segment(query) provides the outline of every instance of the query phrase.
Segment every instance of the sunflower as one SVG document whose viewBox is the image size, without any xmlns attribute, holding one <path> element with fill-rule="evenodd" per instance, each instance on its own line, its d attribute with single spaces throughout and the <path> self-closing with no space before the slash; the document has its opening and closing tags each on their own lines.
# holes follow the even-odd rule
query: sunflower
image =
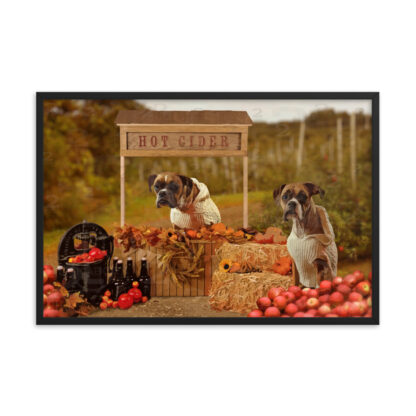
<svg viewBox="0 0 416 416">
<path fill-rule="evenodd" d="M 230 269 L 232 265 L 232 261 L 228 259 L 225 259 L 221 261 L 219 265 L 219 270 L 223 272 L 229 272 Z"/>
</svg>

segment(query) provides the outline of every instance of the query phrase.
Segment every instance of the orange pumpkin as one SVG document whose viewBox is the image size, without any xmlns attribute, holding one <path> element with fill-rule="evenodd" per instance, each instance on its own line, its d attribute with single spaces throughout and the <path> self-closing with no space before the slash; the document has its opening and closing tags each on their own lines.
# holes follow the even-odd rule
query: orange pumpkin
<svg viewBox="0 0 416 416">
<path fill-rule="evenodd" d="M 189 237 L 193 239 L 197 238 L 197 232 L 195 230 L 191 229 L 190 229 L 186 231 L 186 233 L 188 236 Z"/>
<path fill-rule="evenodd" d="M 224 233 L 226 232 L 226 228 L 225 224 L 221 223 L 216 223 L 218 224 L 214 224 L 211 226 L 212 230 L 212 231 L 220 233 Z"/>
<path fill-rule="evenodd" d="M 277 260 L 273 266 L 273 271 L 281 275 L 286 275 L 290 272 L 291 266 L 291 258 L 288 256 L 284 256 Z"/>
</svg>

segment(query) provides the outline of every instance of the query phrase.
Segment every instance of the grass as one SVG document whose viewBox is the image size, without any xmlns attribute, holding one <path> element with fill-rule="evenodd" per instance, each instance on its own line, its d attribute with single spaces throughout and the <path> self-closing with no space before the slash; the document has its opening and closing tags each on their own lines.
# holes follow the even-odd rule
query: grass
<svg viewBox="0 0 416 416">
<path fill-rule="evenodd" d="M 127 196 L 126 201 L 126 223 L 135 225 L 148 224 L 162 226 L 169 224 L 169 209 L 157 209 L 155 206 L 155 197 L 151 194 L 144 196 Z M 115 226 L 119 226 L 120 213 L 118 200 L 112 203 L 107 205 L 87 218 L 88 221 L 99 224 L 111 234 Z M 44 232 L 44 256 L 49 258 L 52 255 L 56 256 L 58 245 L 61 237 L 65 233 L 66 229 L 58 229 Z M 230 208 L 242 206 L 243 196 L 242 192 L 234 194 L 227 194 L 213 195 L 213 199 L 221 211 Z M 257 207 L 264 199 L 266 195 L 270 194 L 270 191 L 249 192 L 249 211 L 250 209 L 250 204 Z M 228 223 L 231 221 L 242 221 L 242 210 L 240 216 L 237 212 L 237 219 L 236 212 L 232 212 L 232 218 L 228 218 L 224 215 L 224 222 Z M 79 218 L 80 223 L 84 218 Z"/>
</svg>

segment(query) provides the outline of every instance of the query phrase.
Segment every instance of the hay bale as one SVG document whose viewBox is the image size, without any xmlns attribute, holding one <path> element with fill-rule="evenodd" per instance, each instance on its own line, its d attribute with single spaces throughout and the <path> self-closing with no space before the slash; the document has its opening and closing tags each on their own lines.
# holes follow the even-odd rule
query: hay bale
<svg viewBox="0 0 416 416">
<path fill-rule="evenodd" d="M 229 259 L 233 262 L 237 262 L 241 264 L 245 262 L 263 271 L 271 271 L 274 263 L 280 258 L 284 256 L 289 256 L 288 250 L 286 245 L 278 244 L 262 244 L 254 243 L 236 244 L 224 243 L 217 252 L 217 260 L 218 262 L 223 259 Z"/>
<path fill-rule="evenodd" d="M 217 270 L 213 276 L 212 284 L 209 296 L 209 302 L 212 308 L 216 310 L 228 310 L 242 313 L 246 313 L 256 308 L 256 302 L 259 297 L 266 296 L 268 291 L 272 287 L 277 287 L 281 286 L 287 289 L 292 283 L 292 276 L 285 276 L 275 273 L 227 273 Z"/>
</svg>

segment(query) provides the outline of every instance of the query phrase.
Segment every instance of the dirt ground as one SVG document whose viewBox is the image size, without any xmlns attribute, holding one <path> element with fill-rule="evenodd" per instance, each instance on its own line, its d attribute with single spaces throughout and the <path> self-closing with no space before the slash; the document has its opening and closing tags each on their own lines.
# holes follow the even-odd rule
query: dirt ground
<svg viewBox="0 0 416 416">
<path fill-rule="evenodd" d="M 208 297 L 154 297 L 144 304 L 137 304 L 126 310 L 116 309 L 98 310 L 87 316 L 96 318 L 107 317 L 194 317 L 237 317 L 246 316 L 235 312 L 224 311 L 218 312 L 211 309 L 208 301 Z"/>
</svg>

